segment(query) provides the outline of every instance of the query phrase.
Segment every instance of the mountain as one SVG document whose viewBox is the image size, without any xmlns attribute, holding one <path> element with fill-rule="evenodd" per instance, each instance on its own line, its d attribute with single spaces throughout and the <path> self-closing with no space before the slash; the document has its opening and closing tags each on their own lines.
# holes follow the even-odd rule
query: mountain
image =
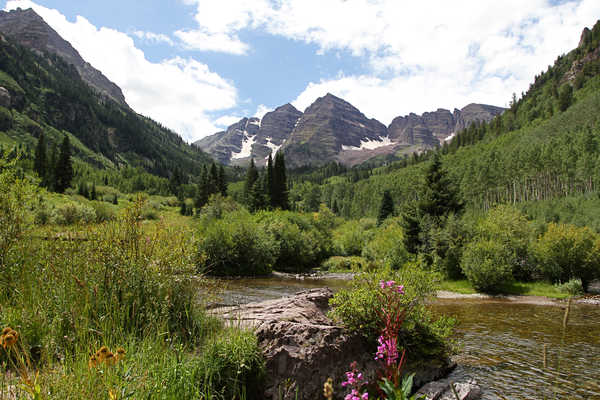
<svg viewBox="0 0 600 400">
<path fill-rule="evenodd" d="M 333 161 L 348 165 L 357 165 L 375 157 L 414 152 L 437 147 L 457 132 L 466 128 L 476 121 L 489 122 L 493 117 L 502 113 L 504 108 L 480 104 L 471 104 L 453 113 L 442 109 L 419 116 L 413 113 L 407 116 L 395 118 L 389 128 L 374 119 L 370 119 L 349 103 L 331 94 L 319 98 L 302 113 L 289 104 L 280 107 L 264 116 L 262 120 L 244 118 L 227 129 L 197 141 L 195 145 L 225 164 L 246 165 L 253 157 L 258 166 L 264 165 L 267 157 L 280 149 L 285 153 L 288 166 L 320 165 Z"/>
<path fill-rule="evenodd" d="M 504 108 L 489 105 L 477 104 L 469 104 L 460 110 L 455 109 L 453 113 L 445 109 L 439 109 L 434 112 L 427 112 L 420 116 L 413 113 L 406 116 L 395 118 L 388 128 L 390 139 L 396 141 L 413 145 L 418 144 L 434 147 L 449 139 L 455 133 L 467 128 L 471 124 L 477 121 L 484 122 L 488 122 L 494 117 L 504 112 Z"/>
<path fill-rule="evenodd" d="M 277 152 L 289 137 L 302 113 L 290 104 L 286 104 L 264 115 L 263 119 L 253 118 L 244 118 L 229 127 L 225 130 L 199 140 L 193 144 L 211 155 L 221 163 L 235 165 L 249 163 L 251 157 L 255 158 L 256 165 L 264 165 L 269 154 Z"/>
<path fill-rule="evenodd" d="M 40 54 L 45 53 L 56 54 L 70 64 L 74 65 L 83 80 L 100 93 L 110 98 L 123 106 L 127 106 L 124 96 L 120 88 L 82 58 L 78 52 L 52 28 L 32 9 L 23 10 L 19 8 L 8 12 L 0 11 L 0 32 L 27 48 L 35 50 Z"/>
<path fill-rule="evenodd" d="M 44 133 L 50 145 L 60 143 L 64 134 L 70 135 L 74 146 L 74 155 L 81 161 L 100 168 L 140 167 L 155 175 L 169 177 L 176 168 L 187 174 L 198 175 L 202 165 L 212 162 L 209 156 L 198 149 L 185 143 L 180 136 L 148 118 L 137 114 L 127 106 L 120 90 L 79 57 L 75 50 L 52 30 L 31 10 L 19 10 L 8 13 L 1 13 L 0 34 L 0 115 L 3 122 L 0 127 L 0 142 L 25 145 L 30 148 L 34 148 L 40 134 Z M 78 65 L 85 70 L 83 74 L 79 72 Z M 93 78 L 100 85 L 88 82 Z M 21 29 L 24 35 L 16 34 Z"/>
</svg>

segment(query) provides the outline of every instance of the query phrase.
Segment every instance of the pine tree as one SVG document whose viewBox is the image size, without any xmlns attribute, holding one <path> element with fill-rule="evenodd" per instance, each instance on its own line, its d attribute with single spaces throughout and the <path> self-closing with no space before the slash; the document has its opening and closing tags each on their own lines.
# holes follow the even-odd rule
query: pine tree
<svg viewBox="0 0 600 400">
<path fill-rule="evenodd" d="M 42 180 L 41 185 L 46 187 L 47 181 L 47 177 L 48 173 L 47 168 L 48 161 L 47 160 L 47 153 L 45 137 L 43 133 L 41 133 L 35 150 L 34 166 L 34 170 Z"/>
<path fill-rule="evenodd" d="M 92 200 L 97 200 L 97 195 L 95 182 L 94 182 L 91 189 L 89 199 Z"/>
<path fill-rule="evenodd" d="M 212 163 L 210 170 L 209 184 L 210 194 L 214 194 L 219 192 L 220 190 L 218 172 L 215 163 Z"/>
<path fill-rule="evenodd" d="M 285 167 L 285 162 L 283 153 L 280 152 L 276 153 L 273 171 L 273 184 L 272 203 L 274 208 L 280 208 L 283 210 L 289 209 L 288 193 L 287 188 L 287 183 Z"/>
<path fill-rule="evenodd" d="M 254 185 L 258 179 L 258 172 L 254 163 L 254 159 L 251 159 L 251 162 L 247 171 L 245 183 L 244 182 L 243 194 L 244 202 L 250 207 L 252 199 L 252 193 L 254 189 Z"/>
<path fill-rule="evenodd" d="M 560 89 L 558 101 L 559 101 L 559 107 L 560 111 L 564 111 L 567 110 L 572 103 L 573 99 L 573 88 L 569 83 L 565 83 Z"/>
<path fill-rule="evenodd" d="M 227 180 L 225 172 L 223 165 L 220 165 L 218 173 L 218 187 L 219 191 L 223 197 L 227 197 Z"/>
<path fill-rule="evenodd" d="M 446 215 L 452 212 L 457 213 L 461 211 L 463 206 L 458 197 L 458 194 L 452 186 L 445 172 L 442 168 L 439 153 L 436 152 L 430 165 L 426 173 L 424 189 L 419 204 L 419 210 L 422 215 L 427 214 L 437 218 Z"/>
<path fill-rule="evenodd" d="M 74 176 L 71 155 L 71 148 L 68 136 L 65 136 L 61 145 L 58 159 L 56 163 L 54 176 L 55 182 L 55 190 L 60 193 L 62 193 L 70 186 Z"/>
<path fill-rule="evenodd" d="M 271 155 L 269 154 L 267 162 L 266 174 L 266 178 L 265 183 L 266 190 L 265 192 L 268 200 L 271 207 L 275 208 L 274 199 L 274 195 L 273 197 L 274 192 L 273 179 L 274 178 L 273 173 L 274 173 L 273 168 L 273 163 Z"/>
<path fill-rule="evenodd" d="M 331 210 L 335 215 L 338 215 L 339 213 L 339 209 L 337 201 L 337 199 L 334 199 Z"/>
<path fill-rule="evenodd" d="M 47 178 L 48 188 L 51 190 L 55 190 L 56 184 L 56 167 L 58 160 L 58 152 L 56 143 L 53 143 L 50 153 L 50 156 L 47 167 Z"/>
<path fill-rule="evenodd" d="M 420 221 L 416 208 L 410 208 L 402 214 L 401 226 L 402 226 L 404 232 L 402 240 L 405 248 L 408 252 L 413 254 L 417 254 L 421 246 L 420 233 L 421 232 Z"/>
<path fill-rule="evenodd" d="M 379 226 L 388 216 L 393 215 L 394 211 L 394 205 L 393 200 L 389 191 L 385 189 L 382 199 L 379 211 L 377 223 Z"/>
</svg>

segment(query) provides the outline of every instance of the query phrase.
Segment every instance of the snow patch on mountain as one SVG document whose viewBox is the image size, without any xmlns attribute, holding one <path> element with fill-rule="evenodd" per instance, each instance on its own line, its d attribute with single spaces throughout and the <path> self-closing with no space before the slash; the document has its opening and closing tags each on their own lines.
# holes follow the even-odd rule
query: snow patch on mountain
<svg viewBox="0 0 600 400">
<path fill-rule="evenodd" d="M 285 140 L 284 139 L 280 145 L 273 144 L 271 136 L 266 138 L 267 141 L 265 145 L 269 148 L 271 149 L 271 151 L 270 155 L 273 156 L 276 154 L 285 142 Z M 268 159 L 268 156 L 266 156 L 265 159 Z"/>
<path fill-rule="evenodd" d="M 387 136 L 381 136 L 377 140 L 365 139 L 361 139 L 361 144 L 359 147 L 342 145 L 342 150 L 373 150 L 381 147 L 388 146 L 394 144 L 391 139 Z"/>
<path fill-rule="evenodd" d="M 247 131 L 242 132 L 244 135 L 242 141 L 242 146 L 240 152 L 232 152 L 231 159 L 241 159 L 246 158 L 251 156 L 252 148 L 256 140 L 256 135 L 250 136 Z"/>
</svg>

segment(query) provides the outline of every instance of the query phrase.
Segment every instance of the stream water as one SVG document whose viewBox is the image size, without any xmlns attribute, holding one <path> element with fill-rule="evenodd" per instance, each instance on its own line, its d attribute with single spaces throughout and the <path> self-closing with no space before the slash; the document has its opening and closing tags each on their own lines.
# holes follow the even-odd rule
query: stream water
<svg viewBox="0 0 600 400">
<path fill-rule="evenodd" d="M 483 399 L 579 399 L 600 400 L 600 306 L 588 305 L 572 305 L 567 328 L 563 330 L 564 307 L 554 305 L 536 305 L 496 300 L 472 299 L 438 299 L 431 305 L 433 312 L 453 316 L 459 320 L 455 335 L 460 349 L 454 360 L 459 364 L 450 377 L 458 382 L 470 376 L 478 381 L 484 390 Z M 348 285 L 347 281 L 340 280 L 288 279 L 280 277 L 276 278 L 228 280 L 223 300 L 225 304 L 231 305 L 276 298 L 292 294 L 300 290 L 327 286 L 335 290 Z M 544 346 L 546 355 L 544 365 Z"/>
</svg>

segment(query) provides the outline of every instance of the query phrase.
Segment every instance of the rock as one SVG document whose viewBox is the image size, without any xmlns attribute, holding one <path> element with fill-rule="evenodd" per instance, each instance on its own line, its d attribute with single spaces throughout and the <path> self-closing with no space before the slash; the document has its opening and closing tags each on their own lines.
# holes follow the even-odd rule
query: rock
<svg viewBox="0 0 600 400">
<path fill-rule="evenodd" d="M 222 315 L 233 324 L 254 328 L 266 361 L 267 373 L 266 399 L 322 399 L 323 384 L 330 376 L 333 380 L 336 398 L 342 398 L 345 393 L 340 386 L 351 363 L 355 360 L 368 381 L 374 381 L 378 365 L 373 358 L 372 350 L 362 337 L 337 326 L 327 317 L 328 303 L 333 294 L 331 290 L 324 288 L 300 292 L 293 296 L 281 299 L 252 303 L 239 307 L 213 310 L 214 314 Z M 445 376 L 451 367 L 448 361 L 430 364 L 418 369 L 415 379 L 416 384 Z"/>
<path fill-rule="evenodd" d="M 228 127 L 226 131 L 219 132 L 199 140 L 194 144 L 206 152 L 210 153 L 222 163 L 230 165 L 247 164 L 253 156 L 257 166 L 264 166 L 269 153 L 274 157 L 273 151 L 281 147 L 289 136 L 302 113 L 296 109 L 290 104 L 286 104 L 266 114 L 261 120 L 257 118 L 244 118 L 238 122 Z M 251 138 L 252 144 L 250 155 L 239 159 L 234 157 L 234 153 L 240 153 L 244 138 Z"/>
<path fill-rule="evenodd" d="M 11 104 L 11 96 L 9 92 L 6 88 L 0 86 L 0 106 L 7 108 L 10 108 Z"/>
<path fill-rule="evenodd" d="M 453 382 L 448 379 L 436 381 L 428 383 L 417 391 L 417 395 L 425 395 L 427 400 L 457 400 L 450 385 L 453 384 L 459 400 L 475 400 L 480 399 L 482 392 L 480 387 L 475 380 L 471 379 L 465 382 Z"/>
</svg>

